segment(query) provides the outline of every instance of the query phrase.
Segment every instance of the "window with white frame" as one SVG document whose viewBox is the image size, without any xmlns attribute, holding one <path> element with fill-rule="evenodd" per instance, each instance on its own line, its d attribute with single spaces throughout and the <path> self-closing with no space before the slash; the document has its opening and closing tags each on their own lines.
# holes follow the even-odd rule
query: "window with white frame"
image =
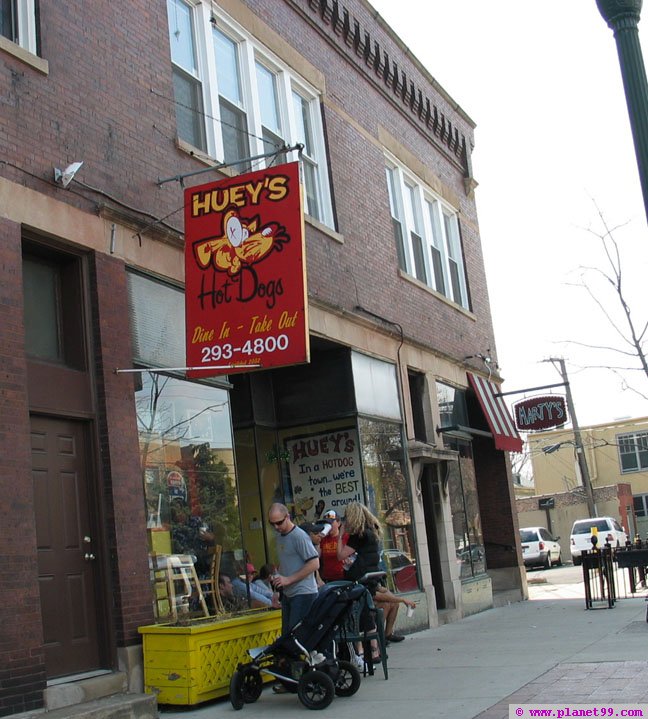
<svg viewBox="0 0 648 719">
<path fill-rule="evenodd" d="M 22 48 L 34 54 L 37 52 L 35 12 L 35 0 L 0 0 L 0 35 L 15 43 Z"/>
<path fill-rule="evenodd" d="M 389 161 L 386 168 L 387 185 L 394 237 L 400 269 L 462 307 L 469 309 L 467 286 L 457 213 L 414 176 L 395 163 Z"/>
<path fill-rule="evenodd" d="M 648 470 L 648 432 L 636 432 L 617 436 L 621 469 L 622 473 L 642 471 Z"/>
<path fill-rule="evenodd" d="M 193 0 L 167 0 L 169 31 L 179 138 L 223 162 L 234 165 L 239 172 L 298 159 L 298 152 L 281 153 L 282 146 L 304 145 L 301 155 L 305 192 L 305 210 L 310 216 L 331 227 L 333 220 L 319 93 L 242 27 L 205 3 L 198 3 Z M 275 156 L 253 161 L 237 161 L 276 151 Z"/>
<path fill-rule="evenodd" d="M 168 0 L 169 34 L 173 72 L 173 82 L 176 105 L 176 118 L 179 137 L 203 151 L 207 151 L 204 126 L 203 93 L 201 75 L 199 68 L 197 47 L 195 42 L 194 15 L 191 7 L 180 0 Z"/>
</svg>

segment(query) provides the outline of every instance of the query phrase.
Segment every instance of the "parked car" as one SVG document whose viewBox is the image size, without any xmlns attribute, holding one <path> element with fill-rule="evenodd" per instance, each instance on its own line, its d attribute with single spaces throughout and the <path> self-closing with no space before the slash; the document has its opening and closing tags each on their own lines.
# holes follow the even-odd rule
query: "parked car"
<svg viewBox="0 0 648 719">
<path fill-rule="evenodd" d="M 558 541 L 559 537 L 555 538 L 543 527 L 528 527 L 520 529 L 520 536 L 524 563 L 526 567 L 538 566 L 542 566 L 549 570 L 553 565 L 562 566 L 561 547 Z"/>
<path fill-rule="evenodd" d="M 575 521 L 571 531 L 570 540 L 570 547 L 573 563 L 578 566 L 581 562 L 581 554 L 583 550 L 592 550 L 592 545 L 591 539 L 595 527 L 597 531 L 598 546 L 602 546 L 609 542 L 612 547 L 624 546 L 627 540 L 627 536 L 623 528 L 614 517 L 598 517 L 578 520 Z"/>
</svg>

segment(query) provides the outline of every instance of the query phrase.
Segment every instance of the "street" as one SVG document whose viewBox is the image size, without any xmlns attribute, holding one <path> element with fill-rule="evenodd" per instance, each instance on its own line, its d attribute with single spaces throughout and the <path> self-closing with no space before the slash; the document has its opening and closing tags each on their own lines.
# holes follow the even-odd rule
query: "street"
<svg viewBox="0 0 648 719">
<path fill-rule="evenodd" d="M 559 567 L 553 567 L 549 569 L 527 569 L 526 573 L 530 600 L 573 599 L 580 599 L 584 601 L 585 595 L 583 580 L 583 566 L 574 566 L 570 563 Z M 617 596 L 621 599 L 632 597 L 629 586 L 627 570 L 615 570 Z M 643 597 L 646 593 L 646 589 L 639 587 L 635 597 Z"/>
<path fill-rule="evenodd" d="M 528 568 L 526 572 L 530 600 L 567 599 L 585 599 L 582 567 L 570 564 L 549 569 L 535 568 Z"/>
<path fill-rule="evenodd" d="M 583 579 L 583 575 L 582 566 L 574 566 L 571 564 L 564 564 L 560 567 L 552 567 L 551 569 L 533 568 L 527 569 L 527 579 L 530 583 L 535 580 L 548 583 L 553 585 L 560 584 L 575 584 L 582 583 Z"/>
</svg>

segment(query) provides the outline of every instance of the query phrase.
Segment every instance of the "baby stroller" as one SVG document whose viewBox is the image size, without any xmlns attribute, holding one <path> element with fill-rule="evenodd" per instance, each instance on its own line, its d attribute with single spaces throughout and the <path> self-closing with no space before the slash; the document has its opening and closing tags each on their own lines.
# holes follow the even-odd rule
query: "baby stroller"
<svg viewBox="0 0 648 719">
<path fill-rule="evenodd" d="M 366 591 L 364 586 L 351 582 L 338 582 L 333 585 L 326 585 L 320 589 L 307 617 L 269 646 L 247 650 L 252 661 L 239 664 L 230 681 L 230 701 L 235 710 L 239 710 L 247 703 L 254 703 L 260 697 L 263 685 L 262 674 L 276 677 L 289 691 L 296 692 L 303 705 L 310 709 L 323 709 L 329 706 L 335 696 L 350 697 L 358 691 L 361 681 L 360 671 L 348 661 L 337 659 L 334 638 L 338 626 L 346 619 L 353 605 Z"/>
</svg>

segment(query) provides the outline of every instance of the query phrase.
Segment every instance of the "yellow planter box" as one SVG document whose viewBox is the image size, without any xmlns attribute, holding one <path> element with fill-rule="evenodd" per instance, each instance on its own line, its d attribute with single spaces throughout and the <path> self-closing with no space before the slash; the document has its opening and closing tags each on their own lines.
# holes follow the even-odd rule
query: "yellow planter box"
<svg viewBox="0 0 648 719">
<path fill-rule="evenodd" d="M 137 628 L 143 638 L 144 686 L 145 692 L 157 694 L 158 704 L 192 705 L 219 697 L 227 696 L 229 692 L 229 681 L 238 663 L 249 659 L 247 649 L 271 644 L 279 635 L 281 628 L 281 610 L 267 611 L 200 623 L 189 626 L 149 625 Z"/>
</svg>

